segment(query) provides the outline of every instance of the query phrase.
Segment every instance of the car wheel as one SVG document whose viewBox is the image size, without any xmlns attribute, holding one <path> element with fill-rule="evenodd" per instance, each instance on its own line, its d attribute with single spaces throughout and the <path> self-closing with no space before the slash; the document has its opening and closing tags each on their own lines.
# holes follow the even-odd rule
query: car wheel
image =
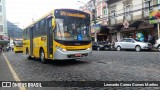
<svg viewBox="0 0 160 90">
<path fill-rule="evenodd" d="M 117 46 L 117 51 L 121 51 L 121 47 L 119 46 Z"/>
<path fill-rule="evenodd" d="M 98 52 L 100 49 L 100 47 L 97 47 Z"/>
<path fill-rule="evenodd" d="M 104 47 L 104 50 L 108 50 L 108 48 L 106 47 Z"/>
<path fill-rule="evenodd" d="M 160 44 L 158 47 L 158 51 L 160 51 Z"/>
<path fill-rule="evenodd" d="M 46 63 L 45 56 L 43 49 L 41 49 L 40 52 L 40 59 L 43 64 L 45 64 Z"/>
<path fill-rule="evenodd" d="M 137 52 L 141 51 L 141 47 L 140 46 L 136 46 L 135 49 Z"/>
</svg>

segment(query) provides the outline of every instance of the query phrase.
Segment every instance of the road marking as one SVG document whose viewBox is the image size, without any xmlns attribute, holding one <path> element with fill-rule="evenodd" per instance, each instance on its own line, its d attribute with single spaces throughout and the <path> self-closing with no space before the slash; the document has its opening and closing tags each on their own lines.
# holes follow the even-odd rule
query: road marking
<svg viewBox="0 0 160 90">
<path fill-rule="evenodd" d="M 9 61 L 3 52 L 3 55 L 8 66 L 10 70 L 15 81 L 21 81 L 12 67 Z M 26 88 L 24 87 L 19 87 L 19 90 L 26 90 Z"/>
</svg>

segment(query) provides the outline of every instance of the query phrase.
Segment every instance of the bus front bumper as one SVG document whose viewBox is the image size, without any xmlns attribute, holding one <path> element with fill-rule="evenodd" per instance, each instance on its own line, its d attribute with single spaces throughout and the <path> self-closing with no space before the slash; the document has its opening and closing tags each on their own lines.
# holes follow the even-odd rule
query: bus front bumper
<svg viewBox="0 0 160 90">
<path fill-rule="evenodd" d="M 91 56 L 92 52 L 92 50 L 86 50 L 72 51 L 68 51 L 62 52 L 64 51 L 57 50 L 54 55 L 54 59 L 58 60 L 62 60 L 73 59 L 78 59 L 85 58 Z"/>
</svg>

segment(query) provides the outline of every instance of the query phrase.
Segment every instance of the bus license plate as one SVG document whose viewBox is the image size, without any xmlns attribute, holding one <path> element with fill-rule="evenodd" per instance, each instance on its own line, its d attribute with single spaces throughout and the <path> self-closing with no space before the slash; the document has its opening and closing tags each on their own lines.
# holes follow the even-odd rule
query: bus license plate
<svg viewBox="0 0 160 90">
<path fill-rule="evenodd" d="M 80 57 L 82 55 L 80 54 L 75 54 L 76 57 Z"/>
</svg>

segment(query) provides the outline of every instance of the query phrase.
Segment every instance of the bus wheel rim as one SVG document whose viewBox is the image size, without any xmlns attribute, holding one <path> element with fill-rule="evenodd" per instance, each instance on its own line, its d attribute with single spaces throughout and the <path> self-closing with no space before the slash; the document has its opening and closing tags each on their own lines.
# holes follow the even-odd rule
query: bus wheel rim
<svg viewBox="0 0 160 90">
<path fill-rule="evenodd" d="M 44 60 L 44 52 L 42 50 L 41 55 L 41 60 Z"/>
</svg>

